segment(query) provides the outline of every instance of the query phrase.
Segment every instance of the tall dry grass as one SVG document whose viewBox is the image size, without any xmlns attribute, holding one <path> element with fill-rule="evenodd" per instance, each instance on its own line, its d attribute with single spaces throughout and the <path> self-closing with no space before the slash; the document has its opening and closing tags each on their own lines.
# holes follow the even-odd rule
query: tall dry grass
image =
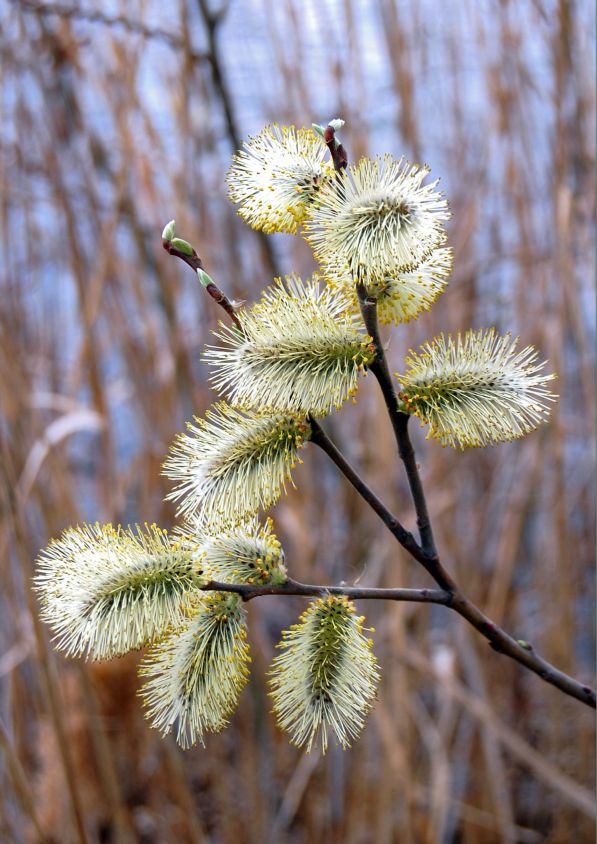
<svg viewBox="0 0 597 844">
<path fill-rule="evenodd" d="M 215 18 L 213 0 L 53 4 L 20 0 L 1 7 L 2 102 L 0 177 L 0 468 L 0 677 L 0 837 L 1 841 L 108 842 L 440 842 L 586 842 L 593 840 L 594 733 L 592 712 L 490 650 L 477 634 L 440 607 L 362 605 L 377 629 L 376 651 L 384 670 L 378 701 L 362 738 L 351 751 L 305 756 L 290 747 L 272 722 L 263 681 L 280 630 L 300 611 L 300 600 L 262 599 L 249 604 L 254 671 L 230 730 L 185 754 L 149 730 L 136 697 L 136 655 L 103 665 L 67 662 L 52 651 L 29 588 L 36 552 L 65 526 L 85 520 L 174 522 L 160 463 L 175 433 L 213 400 L 199 354 L 219 316 L 191 276 L 160 250 L 162 224 L 175 215 L 179 232 L 199 246 L 207 269 L 232 296 L 252 299 L 276 272 L 313 270 L 305 243 L 282 235 L 266 240 L 243 226 L 225 195 L 224 177 L 235 141 L 271 120 L 308 124 L 340 115 L 348 122 L 343 136 L 351 157 L 390 150 L 430 162 L 451 201 L 455 271 L 450 285 L 431 313 L 387 336 L 391 361 L 397 370 L 406 348 L 438 332 L 494 324 L 536 344 L 559 374 L 560 401 L 550 425 L 518 444 L 461 454 L 415 438 L 441 553 L 474 600 L 509 631 L 530 641 L 560 668 L 592 682 L 594 657 L 593 238 L 594 200 L 594 24 L 589 0 L 500 2 L 388 0 L 234 0 Z M 274 512 L 293 575 L 314 582 L 353 581 L 375 585 L 424 585 L 424 577 L 387 536 L 321 454 L 309 452 L 293 490 Z M 379 397 L 368 378 L 357 405 L 328 421 L 327 427 L 384 498 L 410 525 L 415 521 Z"/>
</svg>

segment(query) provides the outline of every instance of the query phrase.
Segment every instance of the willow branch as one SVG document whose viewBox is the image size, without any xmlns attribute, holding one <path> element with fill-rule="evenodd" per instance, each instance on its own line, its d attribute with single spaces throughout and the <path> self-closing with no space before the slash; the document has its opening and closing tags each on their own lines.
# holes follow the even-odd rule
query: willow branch
<svg viewBox="0 0 597 844">
<path fill-rule="evenodd" d="M 422 551 L 414 537 L 386 507 L 346 459 L 314 418 L 309 417 L 311 432 L 310 441 L 324 451 L 332 460 L 361 496 L 381 519 L 400 544 L 413 556 L 423 562 Z"/>
<path fill-rule="evenodd" d="M 202 587 L 202 591 L 215 591 L 232 592 L 240 595 L 245 602 L 254 598 L 269 595 L 281 595 L 311 597 L 318 597 L 330 594 L 335 595 L 344 595 L 352 599 L 365 599 L 388 600 L 406 602 L 448 604 L 451 600 L 451 594 L 445 590 L 433 589 L 386 588 L 374 588 L 345 586 L 317 585 L 306 584 L 290 579 L 281 585 L 261 584 L 234 584 L 211 581 Z"/>
<path fill-rule="evenodd" d="M 409 415 L 401 411 L 400 404 L 393 385 L 379 331 L 376 299 L 368 296 L 362 283 L 356 285 L 362 315 L 368 332 L 372 338 L 376 354 L 375 360 L 369 367 L 379 383 L 395 436 L 400 457 L 404 464 L 417 517 L 424 560 L 413 554 L 443 589 L 447 589 L 453 594 L 448 606 L 468 621 L 476 630 L 482 634 L 496 651 L 510 657 L 565 693 L 592 707 L 596 708 L 596 698 L 594 690 L 557 669 L 535 652 L 532 646 L 522 640 L 516 640 L 491 620 L 472 602 L 464 595 L 451 576 L 442 566 L 436 548 L 425 496 L 408 430 Z"/>
<path fill-rule="evenodd" d="M 537 654 L 529 643 L 512 637 L 490 619 L 464 595 L 450 574 L 443 568 L 437 553 L 425 496 L 408 431 L 409 415 L 402 412 L 392 381 L 379 332 L 376 299 L 368 296 L 363 285 L 356 284 L 363 319 L 374 344 L 376 356 L 370 367 L 380 386 L 395 436 L 400 457 L 404 464 L 416 512 L 421 544 L 414 537 L 386 507 L 346 460 L 315 419 L 310 417 L 311 441 L 324 451 L 383 522 L 395 538 L 429 573 L 441 589 L 383 589 L 336 586 L 315 586 L 290 580 L 282 585 L 225 584 L 211 580 L 203 589 L 234 592 L 247 601 L 259 596 L 278 594 L 308 596 L 339 594 L 354 598 L 367 598 L 442 604 L 452 609 L 468 621 L 490 644 L 497 652 L 505 654 L 566 694 L 579 700 L 592 708 L 596 708 L 596 696 L 592 689 L 559 670 Z M 201 260 L 193 248 L 178 250 L 170 240 L 163 240 L 164 248 L 183 260 L 195 270 L 202 269 Z M 220 299 L 211 294 L 239 324 L 232 305 L 214 285 Z M 344 149 L 333 160 L 338 174 L 347 165 Z M 332 150 L 334 138 L 333 130 L 325 140 Z M 205 12 L 205 0 L 198 0 Z"/>
<path fill-rule="evenodd" d="M 439 563 L 438 558 L 431 558 L 427 556 L 412 534 L 406 530 L 397 517 L 392 514 L 347 461 L 335 445 L 328 437 L 316 420 L 310 417 L 311 435 L 311 442 L 319 446 L 332 460 L 361 496 L 369 505 L 379 517 L 401 545 L 425 568 L 441 588 L 451 592 L 456 588 L 452 579 Z"/>
<path fill-rule="evenodd" d="M 579 700 L 594 709 L 596 708 L 596 695 L 593 689 L 561 671 L 537 654 L 532 645 L 523 640 L 516 640 L 491 620 L 472 602 L 463 595 L 458 588 L 448 606 L 468 621 L 476 630 L 482 634 L 496 651 L 506 655 L 533 672 L 546 682 L 556 687 L 566 694 Z"/>
<path fill-rule="evenodd" d="M 400 404 L 393 385 L 379 331 L 376 299 L 367 295 L 365 287 L 361 284 L 357 284 L 357 290 L 361 312 L 368 333 L 372 338 L 375 350 L 375 359 L 369 368 L 379 383 L 397 443 L 399 455 L 404 465 L 415 509 L 422 548 L 429 559 L 438 557 L 425 497 L 416 462 L 415 455 L 408 432 L 409 415 L 401 411 Z"/>
<path fill-rule="evenodd" d="M 320 597 L 327 595 L 344 595 L 352 599 L 367 599 L 443 605 L 453 610 L 463 617 L 488 640 L 493 649 L 508 656 L 566 694 L 595 709 L 595 694 L 593 690 L 556 668 L 536 653 L 530 643 L 514 639 L 493 622 L 461 594 L 441 589 L 376 588 L 306 584 L 290 579 L 278 586 L 266 584 L 234 584 L 211 581 L 202 587 L 202 591 L 218 591 L 236 593 L 246 602 L 258 597 L 273 595 Z"/>
<path fill-rule="evenodd" d="M 343 170 L 347 169 L 348 163 L 347 154 L 343 145 L 339 143 L 335 136 L 335 131 L 334 127 L 328 124 L 325 128 L 323 135 L 324 142 L 325 142 L 333 162 L 334 168 L 337 174 L 341 174 Z"/>
<path fill-rule="evenodd" d="M 176 241 L 163 236 L 162 241 L 162 245 L 165 251 L 170 255 L 178 258 L 188 265 L 196 274 L 198 270 L 204 270 L 201 258 L 192 246 L 184 241 L 185 248 L 180 248 L 176 245 Z M 236 314 L 234 305 L 230 300 L 217 286 L 210 277 L 210 281 L 205 286 L 206 291 L 214 300 L 218 305 L 222 307 L 238 329 L 242 330 L 241 324 Z"/>
<path fill-rule="evenodd" d="M 486 639 L 494 650 L 511 658 L 566 694 L 579 700 L 592 708 L 596 708 L 596 698 L 594 690 L 556 668 L 536 653 L 533 647 L 523 640 L 514 639 L 481 611 L 476 605 L 465 596 L 437 557 L 429 558 L 413 537 L 389 511 L 350 465 L 315 420 L 311 419 L 312 441 L 328 454 L 335 464 L 384 523 L 397 540 L 428 572 L 441 588 L 440 594 L 448 598 L 432 602 L 443 604 L 460 615 Z M 412 590 L 397 590 L 402 593 Z"/>
</svg>

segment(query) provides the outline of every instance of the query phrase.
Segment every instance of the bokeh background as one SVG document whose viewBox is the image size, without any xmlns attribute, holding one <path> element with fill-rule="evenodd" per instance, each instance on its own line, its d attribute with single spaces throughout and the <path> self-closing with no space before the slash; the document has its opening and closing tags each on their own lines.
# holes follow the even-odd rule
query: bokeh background
<svg viewBox="0 0 597 844">
<path fill-rule="evenodd" d="M 148 728 L 137 693 L 136 654 L 104 665 L 65 660 L 52 650 L 29 587 L 37 551 L 66 526 L 84 521 L 175 523 L 160 465 L 176 432 L 214 400 L 199 353 L 220 315 L 187 268 L 162 252 L 159 233 L 170 217 L 201 252 L 207 270 L 231 296 L 251 300 L 277 274 L 315 269 L 309 249 L 299 237 L 263 237 L 242 224 L 226 195 L 224 176 L 238 141 L 270 121 L 308 125 L 341 116 L 349 157 L 389 152 L 429 163 L 452 204 L 449 242 L 456 256 L 451 284 L 430 313 L 386 335 L 392 368 L 400 369 L 405 350 L 439 332 L 494 325 L 536 345 L 558 375 L 559 402 L 550 425 L 518 443 L 464 453 L 441 448 L 412 426 L 441 554 L 471 597 L 511 633 L 527 640 L 559 667 L 592 684 L 594 677 L 594 42 L 594 4 L 588 0 L 229 0 L 93 0 L 59 3 L 0 1 L 1 108 L 0 133 L 0 840 L 10 842 L 347 842 L 352 844 L 594 841 L 594 713 L 491 650 L 475 631 L 442 607 L 363 603 L 383 670 L 379 698 L 360 741 L 350 750 L 303 756 L 277 731 L 263 685 L 279 634 L 302 611 L 301 599 L 260 599 L 249 604 L 253 674 L 229 730 L 186 753 Z M 429 584 L 320 452 L 308 448 L 294 488 L 273 513 L 293 577 L 311 582 L 417 586 Z M 404 479 L 375 384 L 366 378 L 357 403 L 326 421 L 327 429 L 391 508 L 415 525 Z"/>
</svg>

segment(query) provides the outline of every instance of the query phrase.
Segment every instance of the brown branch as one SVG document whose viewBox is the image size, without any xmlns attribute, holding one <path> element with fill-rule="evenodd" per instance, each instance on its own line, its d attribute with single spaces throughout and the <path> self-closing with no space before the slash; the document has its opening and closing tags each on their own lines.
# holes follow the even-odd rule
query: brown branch
<svg viewBox="0 0 597 844">
<path fill-rule="evenodd" d="M 273 595 L 320 597 L 327 595 L 344 595 L 354 600 L 359 599 L 388 600 L 401 602 L 428 603 L 443 605 L 455 611 L 464 618 L 487 639 L 491 646 L 499 653 L 505 654 L 536 674 L 548 683 L 595 709 L 595 694 L 592 689 L 559 670 L 537 654 L 529 643 L 514 639 L 488 618 L 471 602 L 458 592 L 454 593 L 444 589 L 374 588 L 346 586 L 325 586 L 306 584 L 289 579 L 283 584 L 276 586 L 272 585 L 234 584 L 211 581 L 202 587 L 202 591 L 221 591 L 239 594 L 245 602 L 258 597 Z"/>
<path fill-rule="evenodd" d="M 314 419 L 309 419 L 312 431 L 311 440 L 326 452 L 344 475 L 384 523 L 397 540 L 428 572 L 441 588 L 442 595 L 448 596 L 448 600 L 435 601 L 452 609 L 464 618 L 487 639 L 494 650 L 511 658 L 535 673 L 546 682 L 595 709 L 596 699 L 594 690 L 556 668 L 536 653 L 532 646 L 522 640 L 516 640 L 491 620 L 471 601 L 465 596 L 441 563 L 437 555 L 431 558 L 425 554 L 414 538 L 388 510 L 350 465 Z"/>
<path fill-rule="evenodd" d="M 36 2 L 30 0 L 14 0 L 15 5 L 19 5 L 24 11 L 45 16 L 56 15 L 63 19 L 69 19 L 93 24 L 97 23 L 110 27 L 120 26 L 128 32 L 140 35 L 145 39 L 161 41 L 175 50 L 184 50 L 185 42 L 183 38 L 177 34 L 161 28 L 147 25 L 122 15 L 114 15 L 97 10 L 82 9 L 75 5 L 57 2 Z M 204 61 L 209 60 L 209 56 L 204 53 L 192 52 L 191 57 L 197 61 Z"/>
<path fill-rule="evenodd" d="M 442 589 L 453 592 L 456 588 L 452 579 L 439 563 L 438 559 L 428 557 L 416 541 L 414 537 L 386 507 L 347 461 L 335 445 L 327 436 L 315 419 L 309 418 L 311 429 L 311 441 L 325 451 L 361 496 L 377 514 L 397 540 L 429 573 Z"/>
<path fill-rule="evenodd" d="M 536 653 L 532 645 L 522 640 L 516 640 L 491 620 L 457 589 L 449 606 L 466 620 L 479 632 L 486 638 L 494 650 L 511 658 L 536 674 L 546 682 L 556 687 L 566 694 L 577 699 L 594 709 L 596 708 L 596 695 L 593 689 L 556 668 Z"/>
<path fill-rule="evenodd" d="M 336 172 L 340 174 L 348 165 L 348 160 L 346 151 L 344 147 L 335 137 L 335 129 L 330 125 L 326 125 L 324 132 L 323 137 L 332 159 Z"/>
<path fill-rule="evenodd" d="M 205 27 L 208 47 L 207 56 L 211 68 L 212 82 L 223 109 L 228 137 L 235 151 L 241 148 L 241 138 L 233 106 L 232 95 L 225 76 L 218 35 L 218 29 L 224 19 L 228 6 L 222 6 L 217 12 L 211 11 L 208 0 L 197 0 L 200 13 Z M 257 232 L 263 257 L 271 274 L 275 277 L 281 276 L 270 238 L 263 231 Z"/>
<path fill-rule="evenodd" d="M 409 415 L 402 412 L 391 378 L 378 326 L 376 299 L 367 295 L 364 285 L 358 283 L 357 290 L 363 319 L 374 344 L 376 356 L 370 367 L 380 386 L 396 439 L 399 454 L 404 464 L 416 512 L 421 541 L 420 546 L 413 536 L 385 506 L 346 460 L 315 419 L 310 417 L 311 441 L 325 451 L 331 459 L 383 522 L 397 540 L 426 570 L 439 586 L 441 590 L 377 589 L 360 589 L 356 587 L 320 587 L 288 581 L 282 586 L 263 586 L 222 584 L 212 580 L 204 589 L 237 592 L 245 601 L 263 595 L 281 594 L 310 596 L 328 594 L 344 594 L 356 598 L 370 598 L 437 603 L 450 607 L 482 634 L 496 651 L 510 657 L 565 693 L 596 709 L 595 691 L 560 671 L 538 655 L 528 643 L 513 638 L 492 621 L 463 594 L 452 577 L 442 565 L 436 550 L 426 501 L 407 427 Z M 200 257 L 190 245 L 183 241 L 183 249 L 177 248 L 175 240 L 164 238 L 163 245 L 168 252 L 184 261 L 195 271 L 203 268 Z M 205 288 L 241 328 L 232 305 L 213 283 Z M 333 127 L 327 126 L 325 138 L 330 150 L 339 148 L 335 143 Z M 346 154 L 342 151 L 342 159 L 332 153 L 338 174 L 346 164 Z"/>
<path fill-rule="evenodd" d="M 376 378 L 381 389 L 397 443 L 399 455 L 404 464 L 415 509 L 422 548 L 429 559 L 438 557 L 426 501 L 417 466 L 414 452 L 407 429 L 410 416 L 402 411 L 393 385 L 379 331 L 377 316 L 377 302 L 375 298 L 368 296 L 364 285 L 357 283 L 357 291 L 361 312 L 367 331 L 372 338 L 375 350 L 375 359 L 369 368 Z"/>
<path fill-rule="evenodd" d="M 196 274 L 198 270 L 203 270 L 203 265 L 201 259 L 193 247 L 188 244 L 190 251 L 186 251 L 175 246 L 175 241 L 162 237 L 162 245 L 165 251 L 169 254 L 180 259 L 186 263 Z M 213 298 L 216 303 L 222 307 L 237 327 L 242 331 L 242 327 L 237 315 L 233 304 L 228 298 L 216 285 L 212 280 L 205 287 L 208 294 Z"/>
<path fill-rule="evenodd" d="M 447 605 L 464 618 L 489 641 L 493 649 L 510 657 L 565 693 L 596 709 L 596 698 L 594 690 L 562 672 L 538 655 L 528 643 L 513 638 L 484 614 L 479 608 L 464 595 L 451 576 L 441 564 L 435 545 L 425 496 L 407 427 L 409 415 L 402 412 L 391 378 L 379 331 L 376 299 L 367 295 L 364 285 L 358 283 L 357 290 L 361 311 L 367 330 L 372 338 L 376 354 L 375 360 L 369 367 L 379 383 L 397 442 L 399 454 L 405 466 L 410 489 L 416 511 L 421 540 L 422 559 L 403 543 L 412 556 L 419 561 L 442 588 L 451 592 L 453 598 Z"/>
<path fill-rule="evenodd" d="M 405 602 L 431 603 L 448 605 L 452 597 L 446 590 L 432 589 L 388 588 L 374 588 L 347 586 L 325 586 L 306 584 L 289 579 L 283 584 L 274 586 L 270 584 L 233 584 L 211 581 L 202 587 L 202 591 L 215 591 L 232 592 L 240 595 L 245 602 L 254 598 L 269 595 L 282 595 L 310 597 L 321 597 L 329 594 L 336 595 L 344 595 L 352 599 L 368 599 L 389 600 Z"/>
<path fill-rule="evenodd" d="M 416 557 L 420 554 L 421 550 L 411 533 L 407 531 L 397 518 L 391 513 L 347 461 L 314 418 L 309 417 L 309 422 L 311 429 L 310 441 L 318 446 L 328 455 L 357 491 L 382 520 L 398 541 L 403 547 Z"/>
</svg>

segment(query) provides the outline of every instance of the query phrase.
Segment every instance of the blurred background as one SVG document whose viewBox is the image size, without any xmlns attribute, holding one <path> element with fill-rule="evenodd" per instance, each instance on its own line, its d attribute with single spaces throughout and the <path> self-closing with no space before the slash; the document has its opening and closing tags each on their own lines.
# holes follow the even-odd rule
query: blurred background
<svg viewBox="0 0 597 844">
<path fill-rule="evenodd" d="M 588 0 L 277 0 L 92 0 L 58 3 L 0 2 L 1 107 L 0 134 L 0 840 L 10 842 L 348 842 L 352 844 L 594 841 L 594 713 L 492 650 L 463 620 L 441 607 L 363 602 L 383 672 L 378 701 L 354 749 L 304 756 L 277 731 L 263 681 L 282 627 L 292 623 L 304 605 L 300 599 L 259 599 L 248 605 L 254 671 L 229 730 L 184 753 L 149 728 L 137 696 L 136 655 L 102 665 L 66 660 L 52 650 L 29 587 L 37 551 L 67 526 L 86 521 L 175 523 L 160 465 L 175 434 L 214 400 L 199 353 L 221 315 L 187 268 L 161 250 L 161 227 L 175 216 L 178 233 L 198 247 L 206 268 L 229 295 L 250 300 L 277 274 L 315 269 L 309 249 L 299 237 L 258 235 L 241 222 L 226 195 L 225 174 L 239 141 L 271 121 L 308 125 L 340 116 L 347 121 L 342 137 L 351 159 L 387 151 L 429 163 L 450 200 L 455 268 L 450 284 L 431 312 L 385 335 L 392 368 L 399 371 L 407 348 L 443 331 L 494 325 L 536 345 L 558 375 L 559 401 L 550 424 L 519 443 L 461 453 L 441 448 L 412 427 L 441 555 L 474 601 L 516 637 L 525 638 L 561 669 L 594 683 L 594 70 L 594 4 Z M 429 586 L 427 577 L 397 546 L 323 454 L 308 448 L 294 488 L 273 513 L 293 577 L 310 582 Z M 411 527 L 415 520 L 376 384 L 366 378 L 358 400 L 324 425 L 386 503 Z"/>
</svg>

